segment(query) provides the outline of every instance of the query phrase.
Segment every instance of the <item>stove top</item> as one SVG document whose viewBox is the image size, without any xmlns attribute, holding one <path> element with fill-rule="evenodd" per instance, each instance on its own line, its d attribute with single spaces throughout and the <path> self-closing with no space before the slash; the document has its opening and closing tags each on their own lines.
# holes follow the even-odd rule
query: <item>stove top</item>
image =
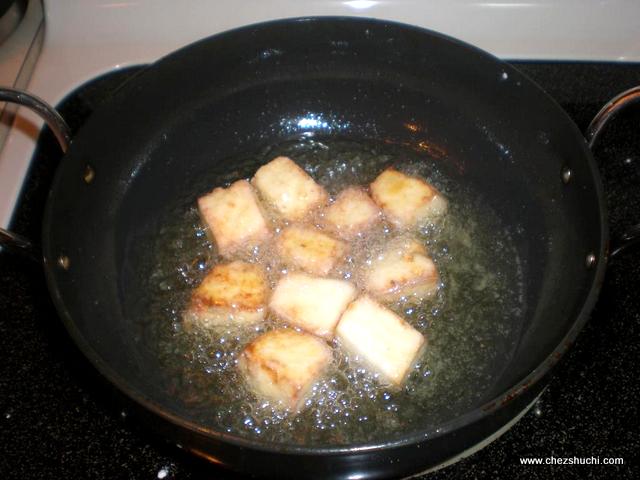
<svg viewBox="0 0 640 480">
<path fill-rule="evenodd" d="M 235 475 L 193 457 L 149 433 L 84 358 L 70 340 L 51 303 L 40 265 L 0 252 L 0 477 L 5 478 L 144 478 L 157 479 L 235 478 Z M 640 252 L 632 252 L 610 265 L 600 298 L 591 318 L 572 349 L 558 365 L 548 388 L 530 411 L 510 430 L 479 452 L 427 477 L 435 479 L 518 478 L 638 478 L 637 453 L 640 449 L 639 407 L 640 381 L 636 372 L 640 353 Z M 556 99 L 582 129 L 608 98 L 640 82 L 640 64 L 553 62 L 515 62 L 515 66 L 535 80 Z M 594 153 L 602 169 L 609 206 L 611 230 L 615 233 L 640 220 L 640 107 L 622 115 L 604 134 Z M 48 187 L 61 155 L 52 134 L 45 130 L 38 138 L 36 150 L 11 226 L 19 233 L 37 239 Z M 58 107 L 75 131 L 107 95 L 138 69 L 128 67 L 90 81 L 65 98 Z M 543 458 L 622 458 L 625 464 L 576 467 L 565 465 L 522 465 L 521 458 Z"/>
</svg>

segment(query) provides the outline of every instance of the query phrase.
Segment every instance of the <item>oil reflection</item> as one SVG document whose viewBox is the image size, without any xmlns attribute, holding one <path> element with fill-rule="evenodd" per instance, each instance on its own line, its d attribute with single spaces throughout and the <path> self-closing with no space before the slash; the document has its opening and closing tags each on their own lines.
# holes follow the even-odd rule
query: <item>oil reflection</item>
<svg viewBox="0 0 640 480">
<path fill-rule="evenodd" d="M 448 153 L 444 148 L 431 142 L 425 140 L 421 140 L 416 144 L 416 148 L 421 151 L 428 153 L 433 157 L 438 159 L 446 157 Z"/>
<path fill-rule="evenodd" d="M 415 133 L 422 130 L 422 127 L 415 123 L 410 123 L 408 122 L 404 124 L 404 127 L 408 130 Z"/>
<path fill-rule="evenodd" d="M 350 122 L 334 117 L 330 117 L 315 113 L 309 112 L 298 117 L 288 118 L 284 118 L 280 120 L 280 126 L 288 133 L 296 133 L 301 130 L 322 131 L 330 132 L 347 130 L 350 126 Z"/>
<path fill-rule="evenodd" d="M 455 167 L 459 174 L 463 174 L 465 170 L 463 162 L 458 159 L 444 146 L 436 142 L 431 139 L 425 138 L 424 126 L 414 121 L 402 123 L 402 126 L 412 134 L 418 134 L 415 139 L 407 140 L 403 140 L 386 137 L 382 141 L 387 144 L 397 145 L 408 148 L 420 153 L 424 153 L 437 160 L 445 160 Z"/>
<path fill-rule="evenodd" d="M 426 153 L 435 159 L 449 158 L 450 154 L 446 148 L 431 141 L 423 139 L 419 139 L 416 141 L 400 141 L 389 138 L 385 138 L 383 143 L 397 145 L 410 148 L 415 151 Z"/>
<path fill-rule="evenodd" d="M 443 158 L 448 156 L 448 152 L 444 147 L 437 144 L 432 141 L 422 138 L 424 139 L 419 139 L 415 142 L 407 142 L 401 143 L 405 146 L 408 146 L 414 150 L 427 153 L 437 159 Z M 407 122 L 403 124 L 404 128 L 412 133 L 424 132 L 424 127 L 420 124 L 416 122 Z"/>
</svg>

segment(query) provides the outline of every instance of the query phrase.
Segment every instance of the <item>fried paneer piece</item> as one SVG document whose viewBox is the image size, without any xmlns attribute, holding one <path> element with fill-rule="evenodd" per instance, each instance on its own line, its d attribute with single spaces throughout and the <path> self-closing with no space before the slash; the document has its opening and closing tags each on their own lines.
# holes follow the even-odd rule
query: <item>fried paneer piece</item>
<svg viewBox="0 0 640 480">
<path fill-rule="evenodd" d="M 265 273 L 261 266 L 239 261 L 216 265 L 206 276 L 198 287 L 194 290 L 189 307 L 184 316 L 185 324 L 187 328 L 199 327 L 204 328 L 215 325 L 240 324 L 248 324 L 260 322 L 264 319 L 269 293 L 269 287 Z"/>
<path fill-rule="evenodd" d="M 324 211 L 324 218 L 327 225 L 341 237 L 347 241 L 363 234 L 372 226 L 380 220 L 380 210 L 363 188 L 349 187 L 341 192 L 333 203 Z"/>
<path fill-rule="evenodd" d="M 436 266 L 421 243 L 410 237 L 406 238 L 400 237 L 389 243 L 385 250 L 372 261 L 371 265 L 366 271 L 365 287 L 368 292 L 379 300 L 392 302 L 404 297 L 408 303 L 418 303 L 435 293 L 439 284 L 439 276 Z"/>
<path fill-rule="evenodd" d="M 356 297 L 356 289 L 351 283 L 342 280 L 319 278 L 300 273 L 292 273 L 281 278 L 275 288 L 268 307 L 279 317 L 292 325 L 329 340 L 333 338 L 336 325 L 347 306 Z"/>
<path fill-rule="evenodd" d="M 320 379 L 332 359 L 332 349 L 322 340 L 310 334 L 287 329 L 281 329 L 268 332 L 258 337 L 247 346 L 240 355 L 238 366 L 251 390 L 258 396 L 280 403 L 285 407 L 294 410 L 300 410 L 312 385 Z"/>
<path fill-rule="evenodd" d="M 280 156 L 259 168 L 256 172 L 252 180 L 253 185 L 257 188 L 262 198 L 274 212 L 277 217 L 290 221 L 300 220 L 313 209 L 327 203 L 328 195 L 324 188 L 316 183 L 304 170 L 288 157 Z"/>
<path fill-rule="evenodd" d="M 283 229 L 276 239 L 276 248 L 284 264 L 290 267 L 298 268 L 315 275 L 325 275 L 329 273 L 345 254 L 347 250 L 347 244 L 324 233 L 316 227 L 295 225 Z"/>
<path fill-rule="evenodd" d="M 392 168 L 388 168 L 379 175 L 370 186 L 372 197 L 376 204 L 381 207 L 387 218 L 398 228 L 413 228 L 434 220 L 445 213 L 447 209 L 447 200 L 431 185 L 419 178 L 409 176 Z"/>
<path fill-rule="evenodd" d="M 336 335 L 339 339 L 342 346 L 350 353 L 358 356 L 374 372 L 379 374 L 382 380 L 396 386 L 401 386 L 425 343 L 425 338 L 407 322 L 390 310 L 379 304 L 367 296 L 363 296 L 349 305 L 337 326 Z"/>
<path fill-rule="evenodd" d="M 270 231 L 260 208 L 254 191 L 249 182 L 245 180 L 239 180 L 227 188 L 216 188 L 210 193 L 198 198 L 198 207 L 201 216 L 208 226 L 217 245 L 220 254 L 225 257 L 229 257 L 241 250 L 248 250 L 261 243 L 270 236 Z"/>
</svg>

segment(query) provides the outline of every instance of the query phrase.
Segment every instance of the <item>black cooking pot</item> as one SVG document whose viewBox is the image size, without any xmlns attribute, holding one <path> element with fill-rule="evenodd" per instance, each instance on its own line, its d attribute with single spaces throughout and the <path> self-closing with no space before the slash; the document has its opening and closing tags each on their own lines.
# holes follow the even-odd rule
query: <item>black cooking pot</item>
<svg viewBox="0 0 640 480">
<path fill-rule="evenodd" d="M 355 18 L 301 18 L 258 24 L 210 37 L 163 58 L 126 83 L 97 110 L 74 139 L 56 175 L 47 204 L 43 232 L 44 267 L 53 300 L 68 331 L 81 350 L 105 377 L 146 411 L 154 427 L 193 452 L 243 473 L 295 478 L 361 478 L 410 475 L 449 460 L 507 425 L 538 395 L 551 368 L 567 350 L 586 321 L 602 283 L 608 256 L 608 232 L 600 177 L 584 137 L 554 101 L 514 68 L 475 48 L 439 34 L 397 23 Z M 128 254 L 133 243 L 154 233 L 165 205 L 174 205 L 189 192 L 188 203 L 204 192 L 188 190 L 194 179 L 209 174 L 208 188 L 216 184 L 216 177 L 235 167 L 225 160 L 306 134 L 416 146 L 429 139 L 431 125 L 438 131 L 439 141 L 455 147 L 456 181 L 473 187 L 506 224 L 519 226 L 514 241 L 523 265 L 526 283 L 521 332 L 509 364 L 500 370 L 487 393 L 467 410 L 436 425 L 419 422 L 399 436 L 371 443 L 322 447 L 275 444 L 214 430 L 198 421 L 164 389 L 154 355 L 137 337 L 129 312 L 145 293 L 133 279 L 140 260 Z M 598 118 L 588 136 L 594 139 L 607 117 L 638 93 L 634 92 L 615 100 Z M 20 93 L 1 97 L 34 104 Z M 4 232 L 4 241 L 15 246 L 21 239 Z M 47 114 L 59 132 L 62 122 Z M 323 119 L 312 125 L 301 118 Z M 637 240 L 631 235 L 621 249 Z"/>
</svg>

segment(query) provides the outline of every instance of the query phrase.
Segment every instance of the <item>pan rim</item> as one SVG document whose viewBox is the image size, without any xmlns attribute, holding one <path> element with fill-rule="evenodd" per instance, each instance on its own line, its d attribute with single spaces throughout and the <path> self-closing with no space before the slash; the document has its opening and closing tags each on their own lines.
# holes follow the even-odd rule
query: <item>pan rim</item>
<svg viewBox="0 0 640 480">
<path fill-rule="evenodd" d="M 43 255 L 45 275 L 48 288 L 57 311 L 66 329 L 79 349 L 98 372 L 120 391 L 140 406 L 172 424 L 214 440 L 240 447 L 270 453 L 293 455 L 320 455 L 325 456 L 383 450 L 416 444 L 438 437 L 484 418 L 514 399 L 547 375 L 573 342 L 586 322 L 597 300 L 604 279 L 608 258 L 609 228 L 601 175 L 591 152 L 587 147 L 585 139 L 583 146 L 584 158 L 591 173 L 599 208 L 599 217 L 601 228 L 599 250 L 596 254 L 598 259 L 585 300 L 563 339 L 543 361 L 517 384 L 480 406 L 429 430 L 404 434 L 392 440 L 337 446 L 327 446 L 315 447 L 304 445 L 268 442 L 261 439 L 242 436 L 208 428 L 175 414 L 132 386 L 106 363 L 80 332 L 66 306 L 55 279 L 56 259 L 50 250 L 49 234 L 50 226 L 54 224 L 50 199 L 60 179 L 60 168 L 56 173 L 48 198 L 43 219 Z M 135 77 L 151 74 L 155 67 L 166 59 L 200 43 L 214 41 L 217 37 L 246 32 L 275 25 L 296 22 L 359 22 L 363 24 L 385 25 L 435 37 L 455 44 L 495 62 L 510 75 L 514 75 L 542 92 L 578 134 L 582 135 L 573 121 L 559 104 L 539 86 L 513 66 L 477 47 L 439 32 L 399 22 L 354 16 L 307 16 L 280 19 L 243 26 L 207 37 L 177 50 L 149 65 Z"/>
</svg>

